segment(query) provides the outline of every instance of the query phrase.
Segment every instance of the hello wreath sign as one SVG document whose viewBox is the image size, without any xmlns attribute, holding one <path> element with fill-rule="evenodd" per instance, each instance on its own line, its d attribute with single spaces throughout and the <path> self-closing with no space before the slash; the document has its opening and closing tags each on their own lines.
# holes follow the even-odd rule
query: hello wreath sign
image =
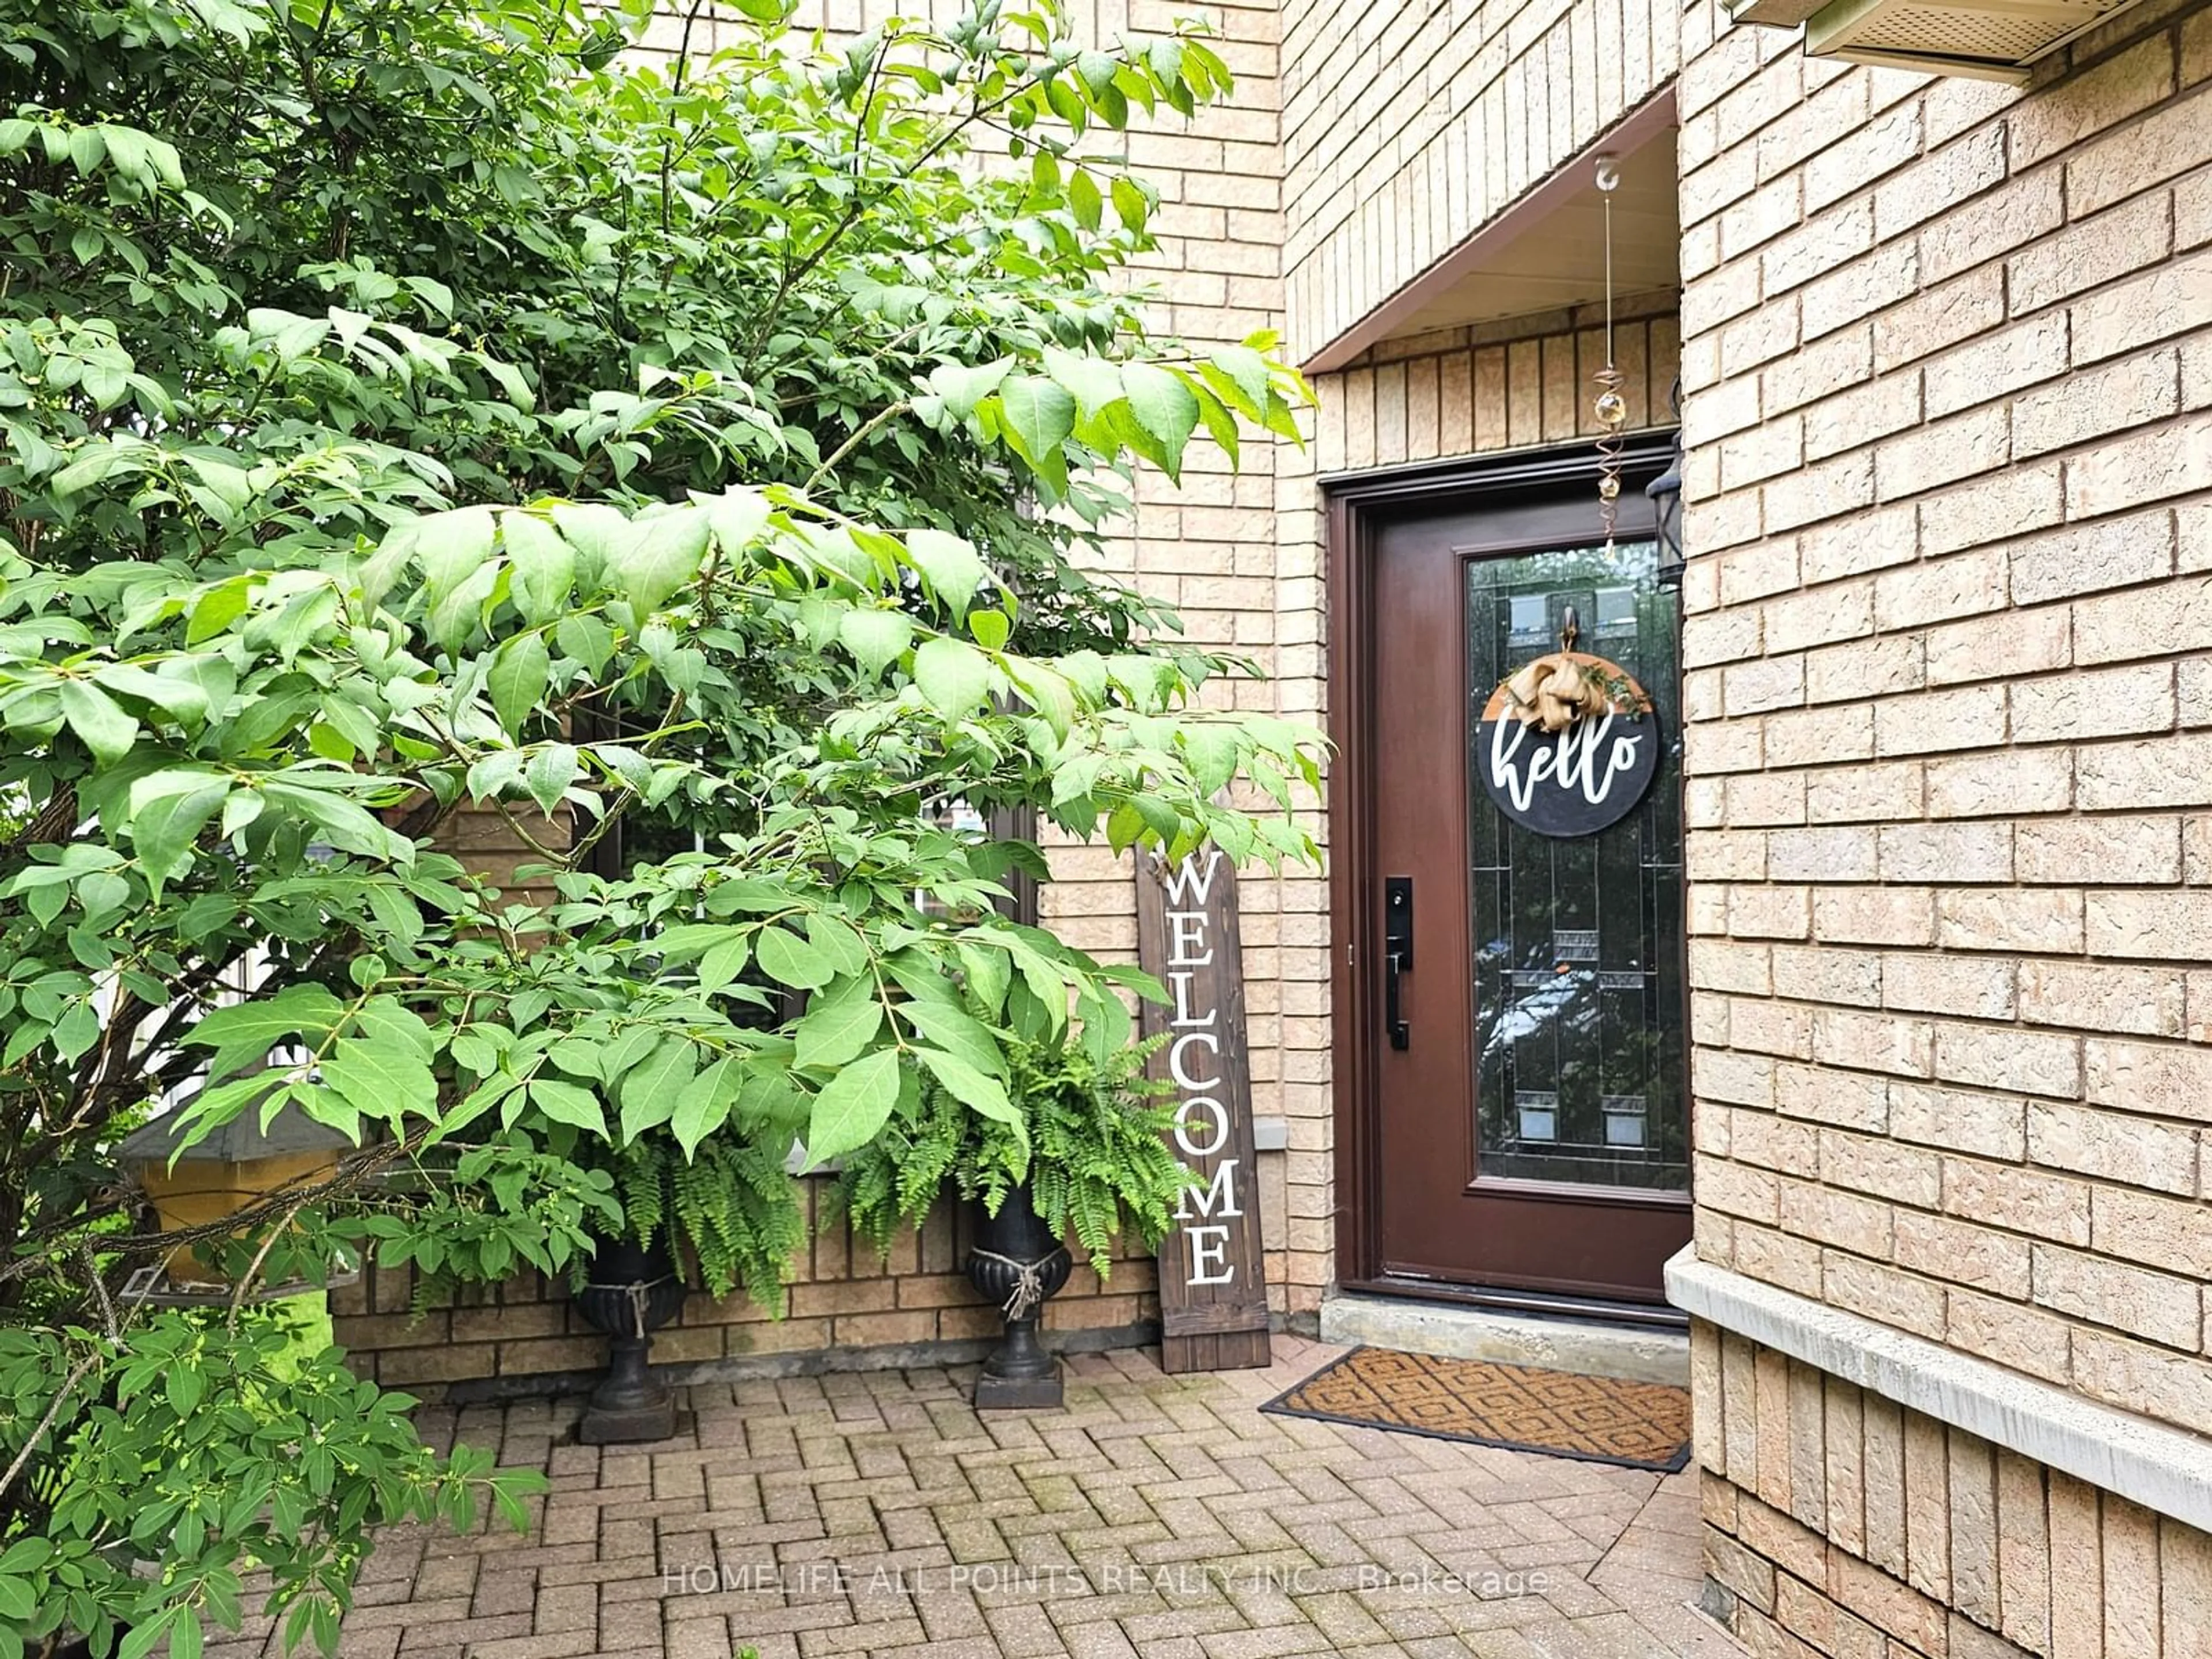
<svg viewBox="0 0 2212 1659">
<path fill-rule="evenodd" d="M 1645 795 L 1660 769 L 1662 740 L 1659 720 L 1651 699 L 1634 678 L 1611 659 L 1575 649 L 1579 628 L 1572 608 L 1567 610 L 1560 648 L 1524 665 L 1493 690 L 1476 727 L 1475 764 L 1486 793 L 1510 819 L 1538 834 L 1563 839 L 1595 834 L 1625 817 Z"/>
</svg>

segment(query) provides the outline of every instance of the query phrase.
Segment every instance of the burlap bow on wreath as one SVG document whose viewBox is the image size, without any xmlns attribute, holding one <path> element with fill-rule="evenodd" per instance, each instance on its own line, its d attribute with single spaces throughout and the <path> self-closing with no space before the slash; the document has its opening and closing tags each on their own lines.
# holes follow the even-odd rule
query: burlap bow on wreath
<svg viewBox="0 0 2212 1659">
<path fill-rule="evenodd" d="M 1492 704 L 1503 701 L 1504 712 L 1527 726 L 1540 726 L 1547 734 L 1559 732 L 1583 718 L 1610 710 L 1632 718 L 1650 710 L 1650 698 L 1631 677 L 1607 659 L 1567 648 L 1532 660 L 1501 684 Z"/>
</svg>

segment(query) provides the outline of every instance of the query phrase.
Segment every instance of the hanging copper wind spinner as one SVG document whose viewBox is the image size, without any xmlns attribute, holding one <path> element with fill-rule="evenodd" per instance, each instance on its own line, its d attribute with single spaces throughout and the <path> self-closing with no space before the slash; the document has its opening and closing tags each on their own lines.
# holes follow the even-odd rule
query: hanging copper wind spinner
<svg viewBox="0 0 2212 1659">
<path fill-rule="evenodd" d="M 1614 349 L 1612 198 L 1620 179 L 1617 157 L 1600 155 L 1595 162 L 1595 181 L 1604 204 L 1605 362 L 1593 377 L 1600 389 L 1593 410 L 1602 433 L 1597 441 L 1601 468 L 1598 491 L 1606 539 L 1604 551 L 1608 559 L 1613 555 L 1625 441 L 1623 435 L 1628 409 L 1620 390 L 1624 379 L 1616 364 Z"/>
</svg>

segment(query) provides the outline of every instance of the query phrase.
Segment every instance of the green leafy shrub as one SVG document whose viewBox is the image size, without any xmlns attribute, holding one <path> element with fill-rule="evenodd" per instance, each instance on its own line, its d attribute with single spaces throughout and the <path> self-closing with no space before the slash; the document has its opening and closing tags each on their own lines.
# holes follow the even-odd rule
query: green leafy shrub
<svg viewBox="0 0 2212 1659">
<path fill-rule="evenodd" d="M 922 1080 L 875 1139 L 847 1156 L 840 1177 L 840 1196 L 855 1230 L 883 1255 L 901 1223 L 920 1225 L 947 1188 L 996 1214 L 1012 1190 L 1027 1185 L 1038 1215 L 1106 1279 L 1115 1239 L 1127 1230 L 1153 1248 L 1166 1233 L 1191 1177 L 1164 1138 L 1175 1115 L 1168 1087 L 1145 1076 L 1146 1061 L 1164 1039 L 1109 1046 L 1092 1041 L 1050 1040 L 1012 1044 L 1007 1048 L 1009 1115 L 1004 1118 L 980 1116 L 935 1078 Z"/>
<path fill-rule="evenodd" d="M 333 1351 L 302 1352 L 284 1321 L 251 1310 L 232 1319 L 207 1310 L 162 1310 L 137 1322 L 121 1351 L 107 1330 L 0 1328 L 0 1445 L 21 1460 L 33 1425 L 46 1423 L 51 1437 L 20 1468 L 9 1464 L 11 1537 L 0 1553 L 0 1655 L 37 1654 L 67 1626 L 135 1659 L 166 1639 L 175 1659 L 198 1659 L 204 1620 L 234 1626 L 240 1621 L 242 1573 L 265 1565 L 274 1579 L 267 1606 L 294 1641 L 309 1634 L 329 1648 L 374 1525 L 413 1519 L 468 1528 L 486 1496 L 518 1526 L 527 1521 L 522 1497 L 544 1485 L 541 1476 L 493 1471 L 490 1454 L 465 1447 L 441 1459 L 422 1446 L 406 1415 L 413 1401 L 351 1375 Z M 56 1397 L 58 1382 L 100 1376 L 89 1401 Z M 138 1559 L 162 1562 L 158 1577 L 134 1576 Z"/>
<path fill-rule="evenodd" d="M 612 1173 L 629 1237 L 643 1247 L 664 1241 L 679 1258 L 696 1264 L 699 1285 L 710 1297 L 725 1297 L 740 1284 L 764 1288 L 780 1283 L 793 1255 L 806 1243 L 806 1229 L 787 1173 L 786 1159 L 771 1143 L 710 1137 L 700 1142 L 689 1158 L 669 1139 L 641 1137 L 622 1145 L 612 1152 Z"/>
<path fill-rule="evenodd" d="M 1048 5 L 885 27 L 830 52 L 771 15 L 711 60 L 633 64 L 617 52 L 644 0 L 608 15 L 569 0 L 0 0 L 0 1659 L 69 1627 L 190 1658 L 204 1620 L 231 1622 L 244 1568 L 272 1573 L 291 1633 L 331 1642 L 373 1527 L 400 1515 L 464 1521 L 526 1485 L 413 1440 L 402 1400 L 349 1380 L 331 1353 L 289 1357 L 245 1299 L 362 1251 L 436 1281 L 563 1273 L 653 1202 L 714 1285 L 769 1288 L 797 1235 L 787 1150 L 863 1156 L 922 1095 L 1020 1138 L 1024 1053 L 1118 1050 L 1128 975 L 991 913 L 1010 870 L 1042 871 L 1035 847 L 933 822 L 949 799 L 1176 854 L 1210 839 L 1239 860 L 1312 857 L 1291 806 L 1318 778 L 1311 732 L 1199 706 L 1205 681 L 1237 665 L 1176 646 L 1162 609 L 1085 575 L 1079 558 L 1140 461 L 1177 471 L 1191 437 L 1293 436 L 1304 387 L 1265 337 L 1207 353 L 1150 334 L 1119 272 L 1151 246 L 1155 191 L 1077 137 L 1210 101 L 1228 76 L 1194 33 L 1084 48 Z M 305 1113 L 355 1142 L 331 1177 L 264 1194 L 218 1249 L 242 1280 L 228 1310 L 163 1311 L 131 1289 L 173 1246 L 113 1168 L 120 1134 L 159 1110 L 201 1130 L 276 1109 Z M 538 862 L 555 902 L 529 904 L 471 871 L 458 843 L 491 820 Z M 1115 1178 L 1068 1152 L 1067 1218 L 1088 1243 Z"/>
</svg>

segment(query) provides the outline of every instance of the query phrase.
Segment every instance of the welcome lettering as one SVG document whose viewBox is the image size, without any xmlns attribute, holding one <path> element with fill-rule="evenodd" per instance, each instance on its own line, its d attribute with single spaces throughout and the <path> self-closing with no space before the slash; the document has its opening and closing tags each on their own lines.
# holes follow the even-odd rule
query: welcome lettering
<svg viewBox="0 0 2212 1659">
<path fill-rule="evenodd" d="M 1172 974 L 1177 1036 L 1168 1048 L 1168 1073 L 1181 1095 L 1170 1135 L 1180 1154 L 1193 1162 L 1212 1158 L 1227 1144 L 1231 1131 L 1228 1110 L 1213 1093 L 1223 1081 L 1202 1055 L 1220 1056 L 1220 1040 L 1212 1029 L 1218 1021 L 1218 1006 L 1194 1009 L 1191 1005 L 1194 972 Z M 1233 1284 L 1237 1265 L 1228 1259 L 1229 1227 L 1211 1218 L 1237 1218 L 1243 1214 L 1238 1192 L 1239 1160 L 1231 1157 L 1216 1164 L 1210 1182 L 1187 1188 L 1176 1212 L 1187 1243 L 1185 1282 L 1191 1286 Z M 1172 966 L 1194 968 L 1212 963 L 1213 956 L 1204 909 L 1176 909 L 1164 914 Z M 1186 859 L 1166 884 L 1171 902 L 1205 903 L 1221 854 L 1214 850 L 1200 873 L 1193 859 Z"/>
<path fill-rule="evenodd" d="M 1170 1371 L 1270 1364 L 1264 1267 L 1245 1044 L 1235 866 L 1219 849 L 1209 848 L 1173 862 L 1148 859 L 1138 872 L 1139 957 L 1168 994 L 1141 1011 L 1143 1030 L 1159 1044 L 1147 1064 L 1171 1106 L 1166 1137 L 1170 1149 L 1191 1173 L 1158 1253 L 1163 1368 Z"/>
</svg>

